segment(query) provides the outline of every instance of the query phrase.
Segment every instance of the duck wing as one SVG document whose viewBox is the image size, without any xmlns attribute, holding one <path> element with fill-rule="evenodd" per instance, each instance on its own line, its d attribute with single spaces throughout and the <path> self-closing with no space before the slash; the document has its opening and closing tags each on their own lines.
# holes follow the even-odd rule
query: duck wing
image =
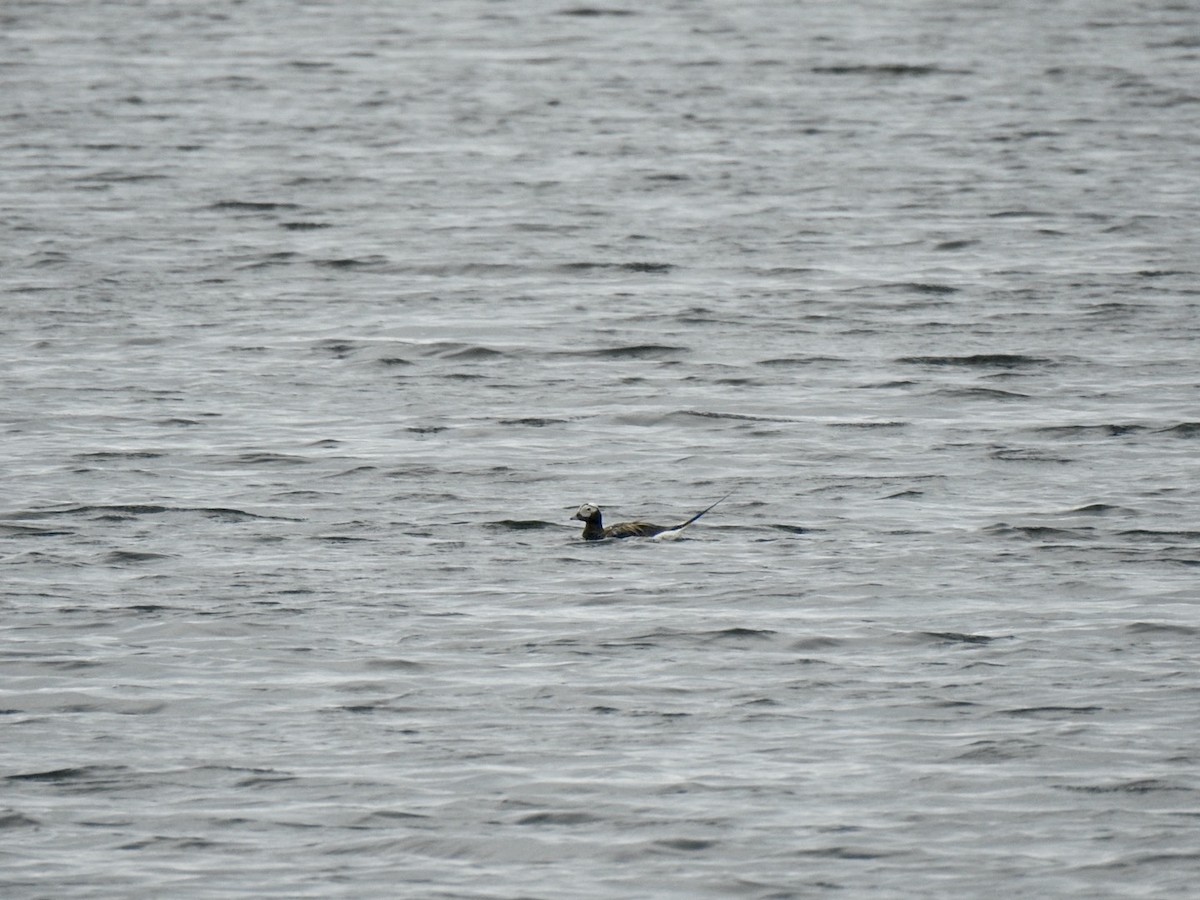
<svg viewBox="0 0 1200 900">
<path fill-rule="evenodd" d="M 669 530 L 669 526 L 661 526 L 646 522 L 635 521 L 631 522 L 618 523 L 604 528 L 604 536 L 612 538 L 641 537 L 650 537 Z"/>
</svg>

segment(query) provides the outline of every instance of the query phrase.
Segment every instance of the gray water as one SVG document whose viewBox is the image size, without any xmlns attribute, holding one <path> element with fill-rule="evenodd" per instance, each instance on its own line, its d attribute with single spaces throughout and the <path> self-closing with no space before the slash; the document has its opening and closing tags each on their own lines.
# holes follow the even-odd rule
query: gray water
<svg viewBox="0 0 1200 900">
<path fill-rule="evenodd" d="M 1200 9 L 1183 2 L 615 2 L 41 2 L 10 0 L 0 10 L 0 207 L 2 488 L 0 499 L 0 884 L 4 898 L 407 897 L 437 898 L 1188 897 L 1200 876 L 1197 445 L 1200 434 Z M 582 501 L 602 503 L 609 518 L 676 523 L 733 490 L 680 540 L 583 543 L 571 514 Z"/>
</svg>

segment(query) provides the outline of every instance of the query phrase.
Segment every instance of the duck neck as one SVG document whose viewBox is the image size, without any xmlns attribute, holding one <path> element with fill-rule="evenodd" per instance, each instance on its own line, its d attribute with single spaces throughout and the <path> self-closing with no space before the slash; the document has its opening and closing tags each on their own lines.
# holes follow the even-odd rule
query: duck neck
<svg viewBox="0 0 1200 900">
<path fill-rule="evenodd" d="M 585 520 L 582 536 L 584 540 L 600 540 L 605 536 L 600 513 Z"/>
</svg>

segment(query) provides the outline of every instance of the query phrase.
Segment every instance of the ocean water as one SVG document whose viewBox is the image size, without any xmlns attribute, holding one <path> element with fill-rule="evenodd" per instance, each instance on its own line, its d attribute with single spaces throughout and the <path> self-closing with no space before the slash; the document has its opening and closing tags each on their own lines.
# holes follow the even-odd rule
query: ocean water
<svg viewBox="0 0 1200 900">
<path fill-rule="evenodd" d="M 92 2 L 9 1 L 0 10 L 0 486 L 0 892 L 5 898 L 220 897 L 629 898 L 1188 897 L 1200 878 L 1197 442 L 1200 437 L 1200 9 L 1180 2 L 653 2 Z M 679 522 L 732 491 L 678 541 L 581 541 L 573 510 L 592 500 L 613 520 Z"/>
</svg>

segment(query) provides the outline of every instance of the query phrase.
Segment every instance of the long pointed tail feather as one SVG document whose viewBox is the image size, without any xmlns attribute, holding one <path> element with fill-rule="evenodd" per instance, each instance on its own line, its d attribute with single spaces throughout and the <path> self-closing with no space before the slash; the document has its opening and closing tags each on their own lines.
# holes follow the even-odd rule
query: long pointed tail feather
<svg viewBox="0 0 1200 900">
<path fill-rule="evenodd" d="M 671 529 L 673 531 L 681 531 L 697 520 L 721 502 L 731 496 L 733 492 L 731 491 L 717 500 L 709 506 L 692 517 L 682 524 Z"/>
</svg>

